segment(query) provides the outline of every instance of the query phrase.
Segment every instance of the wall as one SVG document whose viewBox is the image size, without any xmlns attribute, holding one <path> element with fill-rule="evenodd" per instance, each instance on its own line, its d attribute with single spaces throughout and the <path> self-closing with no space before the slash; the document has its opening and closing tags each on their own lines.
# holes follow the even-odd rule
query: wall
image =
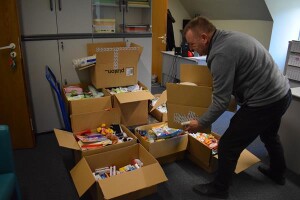
<svg viewBox="0 0 300 200">
<path fill-rule="evenodd" d="M 191 17 L 187 11 L 184 8 L 180 2 L 181 1 L 175 0 L 169 0 L 168 3 L 168 8 L 176 22 L 174 23 L 173 24 L 173 29 L 174 33 L 175 43 L 176 46 L 180 46 L 181 44 L 181 34 L 180 30 L 182 30 L 182 20 L 185 19 L 190 19 Z"/>
<path fill-rule="evenodd" d="M 271 37 L 270 49 L 269 50 L 275 61 L 283 72 L 285 63 L 288 46 L 288 42 L 292 40 L 298 40 L 300 28 L 300 22 L 299 24 L 300 14 L 300 4 L 299 0 L 284 0 L 286 1 L 278 0 L 265 0 L 265 1 L 274 21 L 272 34 Z"/>
<path fill-rule="evenodd" d="M 253 20 L 210 20 L 215 24 L 217 28 L 227 30 L 231 30 L 240 31 L 248 34 L 254 37 L 264 45 L 269 50 L 273 21 Z M 173 26 L 175 41 L 176 46 L 180 46 L 181 42 L 181 35 L 180 31 L 182 28 L 182 19 L 189 19 L 193 17 L 187 11 L 179 1 L 175 0 L 168 0 L 168 7 L 171 11 L 172 15 L 176 21 Z"/>
<path fill-rule="evenodd" d="M 231 30 L 243 32 L 248 34 L 252 36 L 262 43 L 266 49 L 269 49 L 273 22 L 269 21 L 255 20 L 211 20 L 214 25 L 219 29 L 227 30 Z"/>
</svg>

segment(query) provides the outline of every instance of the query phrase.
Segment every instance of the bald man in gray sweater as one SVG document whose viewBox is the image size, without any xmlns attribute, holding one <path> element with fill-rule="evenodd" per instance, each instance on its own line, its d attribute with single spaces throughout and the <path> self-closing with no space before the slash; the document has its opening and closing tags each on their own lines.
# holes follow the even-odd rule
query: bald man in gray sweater
<svg viewBox="0 0 300 200">
<path fill-rule="evenodd" d="M 187 24 L 183 32 L 190 49 L 195 51 L 202 55 L 207 55 L 207 64 L 213 78 L 213 100 L 207 111 L 198 119 L 191 120 L 186 127 L 186 131 L 193 132 L 202 131 L 216 121 L 221 114 L 225 111 L 230 101 L 231 95 L 233 95 L 240 106 L 240 108 L 232 118 L 228 128 L 222 136 L 219 142 L 218 151 L 218 168 L 216 176 L 213 182 L 194 186 L 193 190 L 200 194 L 225 199 L 229 196 L 228 190 L 231 183 L 233 174 L 239 157 L 242 151 L 259 136 L 262 142 L 264 143 L 269 155 L 270 161 L 270 165 L 268 168 L 260 166 L 258 170 L 281 186 L 285 184 L 285 175 L 286 165 L 282 146 L 278 134 L 281 118 L 286 111 L 291 101 L 291 96 L 290 87 L 287 78 L 283 75 L 267 50 L 255 39 L 247 34 L 230 31 L 219 30 L 207 19 L 203 17 L 196 17 Z"/>
</svg>

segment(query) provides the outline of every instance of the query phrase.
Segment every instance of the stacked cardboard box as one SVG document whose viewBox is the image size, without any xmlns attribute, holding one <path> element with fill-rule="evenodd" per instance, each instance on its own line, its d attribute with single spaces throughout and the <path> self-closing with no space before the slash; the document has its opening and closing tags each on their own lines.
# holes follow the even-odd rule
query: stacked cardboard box
<svg viewBox="0 0 300 200">
<path fill-rule="evenodd" d="M 167 179 L 161 167 L 155 158 L 139 144 L 137 144 L 137 138 L 126 126 L 148 123 L 148 100 L 153 98 L 153 96 L 144 85 L 137 80 L 137 65 L 143 48 L 133 43 L 127 46 L 125 42 L 119 42 L 115 43 L 100 43 L 88 44 L 88 55 L 96 54 L 96 65 L 89 67 L 93 86 L 104 93 L 104 97 L 68 101 L 65 95 L 65 100 L 71 113 L 70 117 L 71 121 L 72 133 L 57 129 L 53 129 L 60 146 L 74 150 L 76 165 L 71 171 L 71 176 L 80 197 L 88 190 L 92 195 L 93 199 L 136 199 L 156 192 L 156 185 L 167 180 Z M 82 149 L 75 136 L 79 133 L 88 130 L 95 130 L 103 124 L 121 124 L 122 129 L 131 140 L 95 149 Z M 118 167 L 122 167 L 131 161 L 134 157 L 143 161 L 143 166 L 136 170 L 120 174 L 101 180 L 96 180 L 92 172 L 97 168 L 114 165 Z M 128 86 L 138 84 L 143 90 L 132 92 L 111 95 L 107 88 Z"/>
<path fill-rule="evenodd" d="M 109 43 L 93 43 L 87 44 L 88 56 L 96 55 L 96 65 L 90 68 L 91 81 L 96 88 L 103 88 L 125 86 L 137 84 L 138 80 L 137 76 L 138 72 L 138 62 L 142 53 L 143 47 L 133 43 L 128 44 L 125 42 L 113 42 Z"/>
<path fill-rule="evenodd" d="M 200 117 L 208 108 L 212 101 L 212 77 L 207 66 L 192 65 L 188 64 L 184 64 L 180 66 L 180 76 L 181 84 L 168 83 L 166 94 L 162 94 L 162 98 L 154 107 L 154 109 L 163 102 L 167 102 L 168 116 L 168 125 L 173 128 L 182 128 L 181 123 L 193 119 Z M 202 168 L 209 172 L 213 172 L 216 168 L 217 164 L 217 156 L 212 155 L 212 150 L 190 135 L 188 137 L 187 156 L 194 162 Z M 236 169 L 237 173 L 246 169 L 259 161 L 260 160 L 248 151 L 244 150 L 240 157 L 238 165 Z M 232 112 L 236 112 L 237 106 L 233 100 L 227 109 Z M 217 138 L 221 137 L 216 133 L 212 133 Z M 206 132 L 211 134 L 210 127 Z"/>
<path fill-rule="evenodd" d="M 153 96 L 149 90 L 148 91 L 147 87 L 140 82 L 138 82 L 138 86 L 143 89 L 135 92 L 121 93 L 112 95 L 113 103 L 113 107 L 119 109 L 121 113 L 121 123 L 127 126 L 133 126 L 137 125 L 146 124 L 148 123 L 148 100 L 153 98 Z"/>
<path fill-rule="evenodd" d="M 153 96 L 143 84 L 139 82 L 137 77 L 138 73 L 138 62 L 143 49 L 141 46 L 133 43 L 128 44 L 125 42 L 113 42 L 111 43 L 93 43 L 87 45 L 88 51 L 88 55 L 92 55 L 96 54 L 96 65 L 90 69 L 91 78 L 93 85 L 97 88 L 102 88 L 125 87 L 137 84 L 143 88 L 143 90 L 135 92 L 123 93 L 112 95 L 111 97 L 113 101 L 113 107 L 120 109 L 121 117 L 121 123 L 127 126 L 132 126 L 144 124 L 148 123 L 148 100 L 153 98 Z"/>
<path fill-rule="evenodd" d="M 68 85 L 64 85 L 63 88 L 63 92 L 64 96 L 63 97 L 65 101 L 65 104 L 67 104 L 68 110 L 70 115 L 77 114 L 93 112 L 104 111 L 103 110 L 112 108 L 112 103 L 110 94 L 105 91 L 106 90 L 101 90 L 102 93 L 103 91 L 103 97 L 101 97 L 93 98 L 95 97 L 72 100 L 68 100 L 66 93 L 64 90 L 64 88 L 69 88 L 67 87 L 73 86 L 82 88 L 83 91 L 88 91 L 88 84 L 82 83 L 78 83 L 76 84 Z"/>
</svg>

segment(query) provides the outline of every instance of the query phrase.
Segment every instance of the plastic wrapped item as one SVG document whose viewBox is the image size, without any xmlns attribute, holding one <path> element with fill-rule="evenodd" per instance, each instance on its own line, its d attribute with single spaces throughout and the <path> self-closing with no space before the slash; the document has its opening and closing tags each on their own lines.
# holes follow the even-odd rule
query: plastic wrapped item
<svg viewBox="0 0 300 200">
<path fill-rule="evenodd" d="M 152 130 L 155 134 L 157 139 L 164 139 L 174 137 L 179 135 L 183 133 L 184 131 L 181 129 L 177 129 L 171 128 L 166 125 L 162 125 L 164 126 L 157 127 L 153 127 Z"/>
</svg>

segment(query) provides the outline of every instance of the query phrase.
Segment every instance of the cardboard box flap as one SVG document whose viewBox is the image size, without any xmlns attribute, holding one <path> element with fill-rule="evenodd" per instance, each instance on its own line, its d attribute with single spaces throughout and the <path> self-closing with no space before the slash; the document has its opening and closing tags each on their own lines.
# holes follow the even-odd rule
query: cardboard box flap
<svg viewBox="0 0 300 200">
<path fill-rule="evenodd" d="M 249 151 L 245 149 L 241 154 L 236 167 L 235 172 L 237 174 L 245 170 L 251 166 L 259 162 L 261 160 L 258 158 L 250 152 Z"/>
<path fill-rule="evenodd" d="M 96 54 L 96 49 L 99 48 L 108 48 L 121 47 L 125 47 L 126 45 L 126 43 L 124 42 L 108 42 L 104 43 L 88 43 L 87 45 L 88 55 L 90 56 Z"/>
<path fill-rule="evenodd" d="M 161 105 L 167 102 L 167 90 L 163 91 L 159 98 L 153 107 L 150 112 L 151 112 L 157 108 Z"/>
<path fill-rule="evenodd" d="M 167 86 L 167 99 L 168 103 L 175 104 L 183 105 L 187 106 L 191 105 L 197 107 L 209 107 L 212 101 L 212 87 L 200 86 L 181 85 L 179 84 L 167 83 L 166 88 Z"/>
<path fill-rule="evenodd" d="M 134 58 L 138 60 L 143 50 L 143 47 L 134 43 L 130 43 L 130 45 L 127 45 L 126 42 L 109 42 L 105 43 L 91 43 L 87 44 L 88 55 L 94 55 L 97 54 L 97 58 L 96 64 L 97 63 L 106 63 L 108 59 L 109 60 L 106 56 L 113 56 L 112 52 L 117 53 L 125 53 L 136 52 L 133 54 L 134 55 L 122 57 L 126 59 L 127 58 Z M 98 54 L 96 53 L 101 52 L 101 54 Z M 138 52 L 137 54 L 135 53 Z"/>
<path fill-rule="evenodd" d="M 95 179 L 86 160 L 83 157 L 77 164 L 70 172 L 72 178 L 76 189 L 80 197 L 92 186 L 95 181 Z"/>
<path fill-rule="evenodd" d="M 73 134 L 73 133 L 57 129 L 54 129 L 54 132 L 56 137 L 59 144 L 59 146 L 76 150 L 80 150 L 80 148 Z"/>
<path fill-rule="evenodd" d="M 246 149 L 244 149 L 241 154 L 238 160 L 237 165 L 235 171 L 236 175 L 237 174 L 245 170 L 255 164 L 261 161 L 260 160 L 259 158 L 258 158 Z M 218 159 L 218 155 L 213 156 Z"/>
<path fill-rule="evenodd" d="M 118 48 L 97 48 L 96 59 L 96 66 L 104 64 L 112 64 L 112 59 L 113 61 L 115 57 L 118 56 L 118 65 L 116 65 L 120 68 L 124 67 L 128 67 L 132 65 L 134 63 L 138 63 L 141 53 L 140 54 L 140 49 L 137 47 L 122 47 Z"/>
<path fill-rule="evenodd" d="M 140 101 L 153 99 L 155 97 L 147 90 L 143 90 L 141 91 L 133 92 L 123 93 L 115 94 L 115 96 L 118 100 L 121 103 L 119 104 L 134 102 Z"/>
<path fill-rule="evenodd" d="M 190 82 L 194 83 L 199 86 L 205 86 L 212 87 L 213 79 L 212 81 L 212 76 L 207 66 L 196 65 L 190 64 L 181 64 L 180 67 L 180 81 L 183 82 Z"/>
<path fill-rule="evenodd" d="M 150 165 L 149 165 L 133 171 L 117 175 L 103 180 L 99 180 L 98 182 L 101 188 L 105 199 L 112 199 L 116 197 L 143 189 L 167 181 L 167 178 L 159 163 L 155 163 Z"/>
</svg>

